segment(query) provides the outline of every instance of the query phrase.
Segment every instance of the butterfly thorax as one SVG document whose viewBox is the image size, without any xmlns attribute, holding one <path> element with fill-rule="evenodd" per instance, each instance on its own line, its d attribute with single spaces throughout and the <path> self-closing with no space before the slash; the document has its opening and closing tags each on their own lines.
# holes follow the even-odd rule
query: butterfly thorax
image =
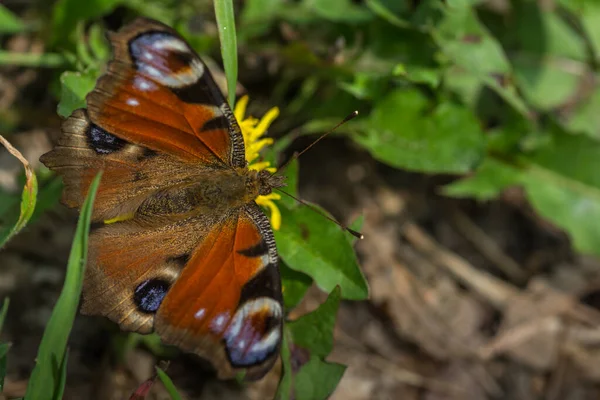
<svg viewBox="0 0 600 400">
<path fill-rule="evenodd" d="M 284 177 L 274 175 L 267 171 L 255 171 L 244 168 L 226 169 L 199 175 L 193 182 L 183 182 L 157 192 L 145 200 L 138 209 L 138 213 L 147 216 L 175 216 L 186 217 L 194 215 L 223 214 L 228 210 L 235 209 L 251 202 L 259 196 L 271 193 L 273 189 L 285 186 Z"/>
</svg>

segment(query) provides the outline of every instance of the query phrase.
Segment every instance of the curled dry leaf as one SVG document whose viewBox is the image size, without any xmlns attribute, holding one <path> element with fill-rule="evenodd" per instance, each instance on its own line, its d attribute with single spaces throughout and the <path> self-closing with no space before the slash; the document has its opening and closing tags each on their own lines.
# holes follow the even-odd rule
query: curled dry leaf
<svg viewBox="0 0 600 400">
<path fill-rule="evenodd" d="M 29 163 L 18 150 L 9 143 L 4 137 L 0 135 L 0 143 L 14 156 L 24 165 L 26 181 L 22 192 L 20 209 L 20 213 L 17 222 L 11 227 L 1 227 L 0 232 L 0 248 L 4 246 L 7 242 L 25 226 L 31 217 L 35 209 L 38 187 L 37 180 L 34 172 Z"/>
</svg>

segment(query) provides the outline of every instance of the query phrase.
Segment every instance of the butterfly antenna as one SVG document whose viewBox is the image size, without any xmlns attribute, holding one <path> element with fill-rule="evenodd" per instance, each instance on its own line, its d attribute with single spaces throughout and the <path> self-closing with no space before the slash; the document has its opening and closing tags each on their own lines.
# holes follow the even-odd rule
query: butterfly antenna
<svg viewBox="0 0 600 400">
<path fill-rule="evenodd" d="M 339 226 L 345 231 L 346 231 L 355 237 L 359 239 L 364 239 L 364 235 L 361 233 L 352 229 L 326 214 L 317 208 L 306 202 L 302 200 L 279 188 L 278 187 L 277 191 L 288 196 L 296 201 L 301 204 L 308 207 L 312 210 L 317 213 Z"/>
<path fill-rule="evenodd" d="M 290 159 L 281 167 L 278 170 L 277 174 L 282 173 L 287 167 L 290 163 L 297 159 L 320 141 L 333 132 L 341 126 L 354 118 L 358 115 L 358 111 L 355 110 L 347 116 L 344 119 L 331 129 L 323 134 L 314 141 L 304 149 L 298 153 L 298 152 L 294 153 Z"/>
</svg>

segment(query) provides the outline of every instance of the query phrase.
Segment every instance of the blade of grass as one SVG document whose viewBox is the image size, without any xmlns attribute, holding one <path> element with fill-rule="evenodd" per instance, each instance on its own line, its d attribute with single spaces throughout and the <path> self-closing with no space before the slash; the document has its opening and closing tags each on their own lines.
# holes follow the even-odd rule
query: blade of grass
<svg viewBox="0 0 600 400">
<path fill-rule="evenodd" d="M 67 366 L 69 353 L 69 349 L 66 348 L 60 369 L 60 373 L 58 377 L 58 385 L 57 389 L 56 394 L 53 399 L 56 400 L 62 400 L 63 398 L 64 391 L 66 384 L 67 370 Z"/>
<path fill-rule="evenodd" d="M 2 332 L 3 325 L 7 314 L 10 301 L 10 300 L 8 297 L 4 299 L 2 307 L 0 311 L 0 332 Z"/>
<path fill-rule="evenodd" d="M 35 209 L 38 186 L 35 174 L 29 163 L 16 148 L 13 147 L 5 138 L 0 135 L 0 143 L 14 156 L 23 164 L 26 176 L 26 182 L 22 194 L 20 212 L 19 218 L 13 227 L 5 231 L 4 230 L 0 231 L 0 247 L 1 249 L 8 240 L 20 231 L 27 223 L 31 217 Z"/>
<path fill-rule="evenodd" d="M 4 380 L 6 375 L 7 369 L 7 355 L 8 351 L 10 348 L 11 344 L 9 343 L 0 343 L 0 393 L 2 393 L 4 388 Z"/>
<path fill-rule="evenodd" d="M 53 68 L 65 68 L 70 65 L 70 60 L 64 55 L 56 53 L 45 53 L 41 54 L 12 52 L 0 50 L 0 65 L 16 65 L 26 67 Z"/>
<path fill-rule="evenodd" d="M 21 32 L 26 30 L 26 25 L 14 14 L 10 11 L 4 6 L 0 4 L 0 33 L 16 33 Z"/>
<path fill-rule="evenodd" d="M 175 386 L 170 378 L 161 368 L 157 367 L 155 367 L 157 373 L 159 378 L 165 387 L 171 398 L 171 399 L 176 400 L 182 400 L 182 398 L 178 393 Z"/>
<path fill-rule="evenodd" d="M 99 173 L 91 183 L 86 199 L 83 204 L 68 262 L 67 271 L 63 288 L 47 325 L 39 348 L 35 366 L 27 386 L 26 400 L 35 400 L 60 399 L 61 381 L 61 368 L 66 362 L 66 346 L 76 313 L 82 288 L 84 273 L 87 260 L 87 249 L 89 229 L 95 195 L 100 181 L 101 173 Z"/>
<path fill-rule="evenodd" d="M 228 93 L 228 103 L 233 110 L 235 103 L 235 93 L 237 82 L 238 69 L 237 60 L 237 48 L 236 31 L 233 4 L 231 0 L 215 0 L 214 4 L 216 20 L 218 28 L 221 51 L 227 83 Z"/>
</svg>

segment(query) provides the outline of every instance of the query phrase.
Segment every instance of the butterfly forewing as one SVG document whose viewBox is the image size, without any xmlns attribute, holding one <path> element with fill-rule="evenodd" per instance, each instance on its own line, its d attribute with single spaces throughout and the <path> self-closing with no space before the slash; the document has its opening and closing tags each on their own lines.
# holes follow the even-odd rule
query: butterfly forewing
<svg viewBox="0 0 600 400">
<path fill-rule="evenodd" d="M 96 87 L 87 97 L 88 111 L 92 121 L 117 136 L 134 143 L 140 143 L 154 150 L 164 152 L 184 160 L 200 161 L 207 165 L 223 164 L 238 167 L 245 167 L 243 139 L 238 125 L 209 71 L 189 45 L 172 29 L 155 21 L 140 18 L 117 33 L 109 36 L 116 56 L 109 64 L 107 73 L 100 79 Z"/>
</svg>

